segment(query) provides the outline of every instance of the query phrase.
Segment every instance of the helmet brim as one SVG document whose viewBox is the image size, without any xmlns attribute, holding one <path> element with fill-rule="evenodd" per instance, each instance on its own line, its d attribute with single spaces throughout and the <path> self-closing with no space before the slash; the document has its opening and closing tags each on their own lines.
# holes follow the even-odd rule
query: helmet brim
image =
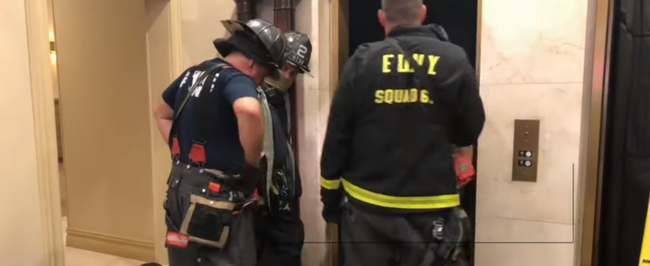
<svg viewBox="0 0 650 266">
<path fill-rule="evenodd" d="M 235 51 L 241 52 L 252 59 L 257 63 L 267 67 L 270 71 L 272 73 L 279 71 L 279 67 L 272 62 L 268 62 L 263 60 L 259 57 L 244 50 L 234 42 L 228 39 L 219 38 L 212 41 L 215 48 L 222 57 L 226 57 L 231 53 Z"/>
<path fill-rule="evenodd" d="M 308 66 L 302 66 L 294 63 L 288 60 L 287 59 L 287 64 L 297 67 L 299 69 L 299 73 L 301 74 L 305 74 L 311 77 L 314 77 L 310 74 L 310 70 Z"/>
<path fill-rule="evenodd" d="M 254 31 L 243 22 L 236 20 L 222 20 L 221 22 L 224 27 L 231 35 L 238 31 L 244 31 L 247 33 L 251 34 L 252 37 L 256 37 L 257 40 L 259 40 L 256 35 Z"/>
<path fill-rule="evenodd" d="M 264 53 L 270 53 L 266 47 L 264 46 L 262 41 L 256 33 L 245 23 L 241 21 L 235 20 L 222 20 L 221 22 L 224 27 L 232 36 L 235 32 L 242 31 L 252 38 L 253 38 L 254 42 L 258 44 L 261 48 L 265 49 Z M 274 62 L 265 60 L 265 62 L 259 62 L 271 68 L 278 69 L 281 67 Z M 234 50 L 238 50 L 235 46 L 229 53 Z M 216 43 L 215 44 L 215 48 L 219 49 Z M 222 56 L 226 56 L 223 53 Z M 232 42 L 229 43 L 232 44 Z"/>
<path fill-rule="evenodd" d="M 213 44 L 215 48 L 219 53 L 222 57 L 225 57 L 237 49 L 236 45 L 227 39 L 222 38 L 218 38 L 213 41 Z"/>
</svg>

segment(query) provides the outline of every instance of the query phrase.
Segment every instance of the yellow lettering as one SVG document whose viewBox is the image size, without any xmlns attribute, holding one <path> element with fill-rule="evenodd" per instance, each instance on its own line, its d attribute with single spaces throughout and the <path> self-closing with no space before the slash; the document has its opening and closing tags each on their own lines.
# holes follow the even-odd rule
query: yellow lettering
<svg viewBox="0 0 650 266">
<path fill-rule="evenodd" d="M 384 98 L 384 102 L 388 104 L 392 104 L 394 101 L 394 90 L 392 89 L 386 89 L 385 91 Z"/>
<path fill-rule="evenodd" d="M 391 71 L 390 67 L 391 63 L 391 59 L 395 57 L 394 56 L 393 54 L 385 54 L 384 56 L 383 54 L 382 72 L 385 73 L 390 73 Z"/>
<path fill-rule="evenodd" d="M 375 103 L 380 104 L 384 101 L 384 91 L 382 90 L 377 90 L 375 93 Z"/>
<path fill-rule="evenodd" d="M 410 89 L 410 102 L 414 102 L 413 103 L 418 101 L 418 90 L 417 88 L 414 88 Z"/>
<path fill-rule="evenodd" d="M 410 93 L 410 89 L 404 89 L 403 92 L 403 103 L 410 103 L 412 102 Z"/>
<path fill-rule="evenodd" d="M 433 104 L 433 101 L 429 98 L 429 94 L 428 90 L 424 89 L 420 91 L 420 99 L 421 103 L 424 103 Z"/>
<path fill-rule="evenodd" d="M 425 57 L 425 55 L 423 54 L 413 54 L 413 57 L 417 63 L 421 66 L 423 66 L 424 61 Z"/>
<path fill-rule="evenodd" d="M 408 61 L 408 60 L 405 59 L 403 54 L 399 54 L 398 57 L 398 68 L 397 72 L 400 73 L 409 73 L 414 72 L 414 70 L 410 65 Z"/>
<path fill-rule="evenodd" d="M 428 73 L 430 75 L 436 75 L 436 73 L 435 68 L 437 63 L 440 58 L 440 56 L 428 55 L 429 62 L 429 66 Z"/>
<path fill-rule="evenodd" d="M 395 90 L 395 100 L 394 98 L 395 103 L 403 103 L 403 100 L 404 90 L 400 89 L 399 90 Z"/>
<path fill-rule="evenodd" d="M 409 90 L 407 89 L 400 89 L 401 96 L 401 100 L 400 103 L 409 103 Z"/>
<path fill-rule="evenodd" d="M 433 99 L 430 98 L 428 89 L 422 89 L 412 88 L 410 89 L 379 89 L 375 91 L 375 97 L 374 102 L 378 104 L 402 104 L 415 103 L 419 102 L 427 104 L 434 104 Z"/>
</svg>

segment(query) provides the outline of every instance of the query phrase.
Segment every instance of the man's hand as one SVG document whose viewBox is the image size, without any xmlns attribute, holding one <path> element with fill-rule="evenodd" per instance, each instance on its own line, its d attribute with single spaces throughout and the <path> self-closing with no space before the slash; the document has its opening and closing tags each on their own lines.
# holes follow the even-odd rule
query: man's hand
<svg viewBox="0 0 650 266">
<path fill-rule="evenodd" d="M 159 131 L 166 142 L 169 141 L 173 119 L 173 109 L 161 98 L 159 102 L 156 106 L 154 110 L 154 115 Z"/>
<path fill-rule="evenodd" d="M 468 183 L 473 179 L 475 175 L 475 171 L 474 167 L 472 163 L 473 155 L 473 146 L 467 146 L 465 147 L 457 148 L 454 155 L 455 161 L 455 167 L 456 175 L 458 179 L 458 183 L 460 187 L 464 186 Z"/>
</svg>

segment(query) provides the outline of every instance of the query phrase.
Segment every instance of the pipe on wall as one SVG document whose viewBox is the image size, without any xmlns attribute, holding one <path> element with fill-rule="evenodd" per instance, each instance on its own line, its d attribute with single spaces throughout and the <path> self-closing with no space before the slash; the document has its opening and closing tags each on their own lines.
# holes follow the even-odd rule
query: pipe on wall
<svg viewBox="0 0 650 266">
<path fill-rule="evenodd" d="M 235 0 L 237 13 L 237 19 L 241 21 L 247 21 L 256 17 L 256 0 Z"/>
<path fill-rule="evenodd" d="M 295 4 L 294 0 L 274 0 L 274 25 L 284 32 L 294 30 L 295 20 Z M 291 132 L 292 144 L 296 160 L 299 158 L 297 127 L 297 115 L 296 94 L 295 83 L 289 91 L 290 92 L 291 120 Z M 300 164 L 296 161 L 296 167 Z"/>
<path fill-rule="evenodd" d="M 274 25 L 283 31 L 286 32 L 294 29 L 294 12 L 295 8 L 293 0 L 274 0 Z"/>
</svg>

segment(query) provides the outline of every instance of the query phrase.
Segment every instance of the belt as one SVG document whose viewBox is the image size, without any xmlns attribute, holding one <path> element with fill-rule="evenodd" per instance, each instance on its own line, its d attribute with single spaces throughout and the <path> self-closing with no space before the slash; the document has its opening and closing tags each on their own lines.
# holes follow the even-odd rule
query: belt
<svg viewBox="0 0 650 266">
<path fill-rule="evenodd" d="M 213 176 L 223 180 L 228 180 L 232 178 L 232 176 L 220 170 L 214 169 L 203 169 L 203 171 Z"/>
<path fill-rule="evenodd" d="M 180 163 L 174 167 L 179 167 L 175 170 L 181 173 L 181 177 L 170 177 L 170 181 L 174 182 L 178 181 L 177 185 L 179 190 L 200 194 L 208 193 L 206 189 L 212 181 L 212 177 L 215 177 L 220 180 L 226 181 L 232 178 L 230 175 L 223 171 L 215 169 L 205 169 L 187 168 L 187 164 Z M 256 203 L 260 200 L 256 189 L 251 197 L 247 197 L 240 191 L 232 190 L 229 192 L 231 196 L 242 200 L 235 200 L 233 209 L 232 211 L 233 215 L 238 215 L 248 207 L 254 207 L 253 203 Z M 189 175 L 186 171 L 190 171 Z M 184 171 L 186 175 L 182 175 Z"/>
</svg>

